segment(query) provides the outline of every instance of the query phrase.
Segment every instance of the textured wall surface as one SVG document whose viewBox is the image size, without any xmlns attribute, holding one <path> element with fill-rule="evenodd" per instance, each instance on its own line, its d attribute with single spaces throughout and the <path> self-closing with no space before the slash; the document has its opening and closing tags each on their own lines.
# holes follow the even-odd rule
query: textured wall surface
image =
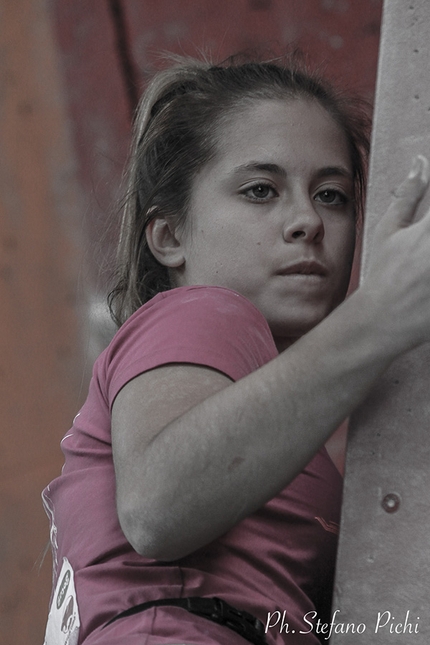
<svg viewBox="0 0 430 645">
<path fill-rule="evenodd" d="M 58 445 L 85 395 L 85 364 L 92 362 L 80 300 L 105 285 L 105 266 L 109 259 L 117 228 L 114 204 L 128 145 L 130 119 L 136 100 L 149 75 L 163 64 L 160 51 L 194 55 L 201 51 L 217 60 L 249 47 L 266 47 L 278 51 L 293 44 L 300 45 L 328 74 L 373 99 L 381 8 L 380 0 L 183 0 L 55 0 L 0 0 L 0 218 L 0 284 L 2 303 L 0 318 L 1 445 L 0 462 L 0 644 L 35 645 L 42 644 L 50 589 L 50 557 L 39 572 L 36 562 L 48 539 L 48 526 L 40 501 L 40 490 L 61 469 L 62 457 Z"/>
<path fill-rule="evenodd" d="M 427 645 L 430 635 L 429 590 L 430 474 L 430 446 L 428 438 L 430 423 L 430 345 L 426 344 L 396 360 L 377 384 L 366 401 L 352 417 L 344 495 L 344 504 L 334 607 L 340 610 L 338 621 L 367 627 L 362 633 L 348 636 L 358 645 L 366 644 L 385 645 L 395 642 Z M 408 173 L 413 157 L 420 153 L 430 159 L 430 51 L 428 39 L 430 20 L 430 3 L 426 0 L 391 0 L 385 4 L 368 192 L 363 268 L 365 272 L 375 228 L 381 214 L 385 212 L 402 180 Z M 430 206 L 430 197 L 428 193 L 418 207 L 417 220 Z M 330 642 L 344 644 L 346 637 L 339 632 Z"/>
</svg>

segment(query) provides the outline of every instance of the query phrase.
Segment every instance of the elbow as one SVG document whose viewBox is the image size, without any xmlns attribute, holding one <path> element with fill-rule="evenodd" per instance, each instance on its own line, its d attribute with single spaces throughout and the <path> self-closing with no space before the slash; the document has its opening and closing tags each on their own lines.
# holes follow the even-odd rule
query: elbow
<svg viewBox="0 0 430 645">
<path fill-rule="evenodd" d="M 147 508 L 141 508 L 131 507 L 125 508 L 118 504 L 118 517 L 121 528 L 127 540 L 132 547 L 138 554 L 147 559 L 163 561 L 167 562 L 177 560 L 184 557 L 193 551 L 193 548 L 186 548 L 186 545 L 178 543 L 178 540 L 172 540 L 172 536 L 178 535 L 176 531 L 167 527 L 169 523 L 166 516 L 166 513 L 159 509 L 152 510 Z"/>
</svg>

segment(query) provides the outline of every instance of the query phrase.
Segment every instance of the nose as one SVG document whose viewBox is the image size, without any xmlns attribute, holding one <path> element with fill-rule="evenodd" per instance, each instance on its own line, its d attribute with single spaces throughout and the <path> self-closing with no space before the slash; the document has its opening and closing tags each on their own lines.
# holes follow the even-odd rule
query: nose
<svg viewBox="0 0 430 645">
<path fill-rule="evenodd" d="M 296 205 L 292 207 L 293 217 L 288 217 L 284 225 L 283 234 L 284 240 L 289 243 L 292 243 L 300 241 L 312 243 L 318 243 L 322 241 L 325 234 L 325 230 L 323 220 L 313 207 L 311 203 L 307 202 L 306 204 Z"/>
</svg>

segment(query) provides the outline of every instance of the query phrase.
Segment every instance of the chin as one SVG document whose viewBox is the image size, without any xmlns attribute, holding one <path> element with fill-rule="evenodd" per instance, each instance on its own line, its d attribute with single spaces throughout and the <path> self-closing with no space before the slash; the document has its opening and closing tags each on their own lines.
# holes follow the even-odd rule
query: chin
<svg viewBox="0 0 430 645">
<path fill-rule="evenodd" d="M 331 306 L 306 308 L 290 308 L 287 316 L 280 318 L 268 318 L 268 323 L 274 338 L 287 338 L 296 340 L 310 331 L 327 317 L 341 301 Z"/>
</svg>

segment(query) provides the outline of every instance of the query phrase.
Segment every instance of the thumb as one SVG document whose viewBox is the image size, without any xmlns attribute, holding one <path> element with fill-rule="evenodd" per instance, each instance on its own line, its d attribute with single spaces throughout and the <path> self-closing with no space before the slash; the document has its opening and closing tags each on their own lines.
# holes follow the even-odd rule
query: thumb
<svg viewBox="0 0 430 645">
<path fill-rule="evenodd" d="M 393 193 L 393 198 L 384 219 L 384 228 L 386 233 L 393 232 L 401 228 L 409 226 L 413 221 L 417 207 L 424 194 L 429 182 L 429 162 L 427 158 L 419 154 L 414 160 L 408 176 Z"/>
</svg>

